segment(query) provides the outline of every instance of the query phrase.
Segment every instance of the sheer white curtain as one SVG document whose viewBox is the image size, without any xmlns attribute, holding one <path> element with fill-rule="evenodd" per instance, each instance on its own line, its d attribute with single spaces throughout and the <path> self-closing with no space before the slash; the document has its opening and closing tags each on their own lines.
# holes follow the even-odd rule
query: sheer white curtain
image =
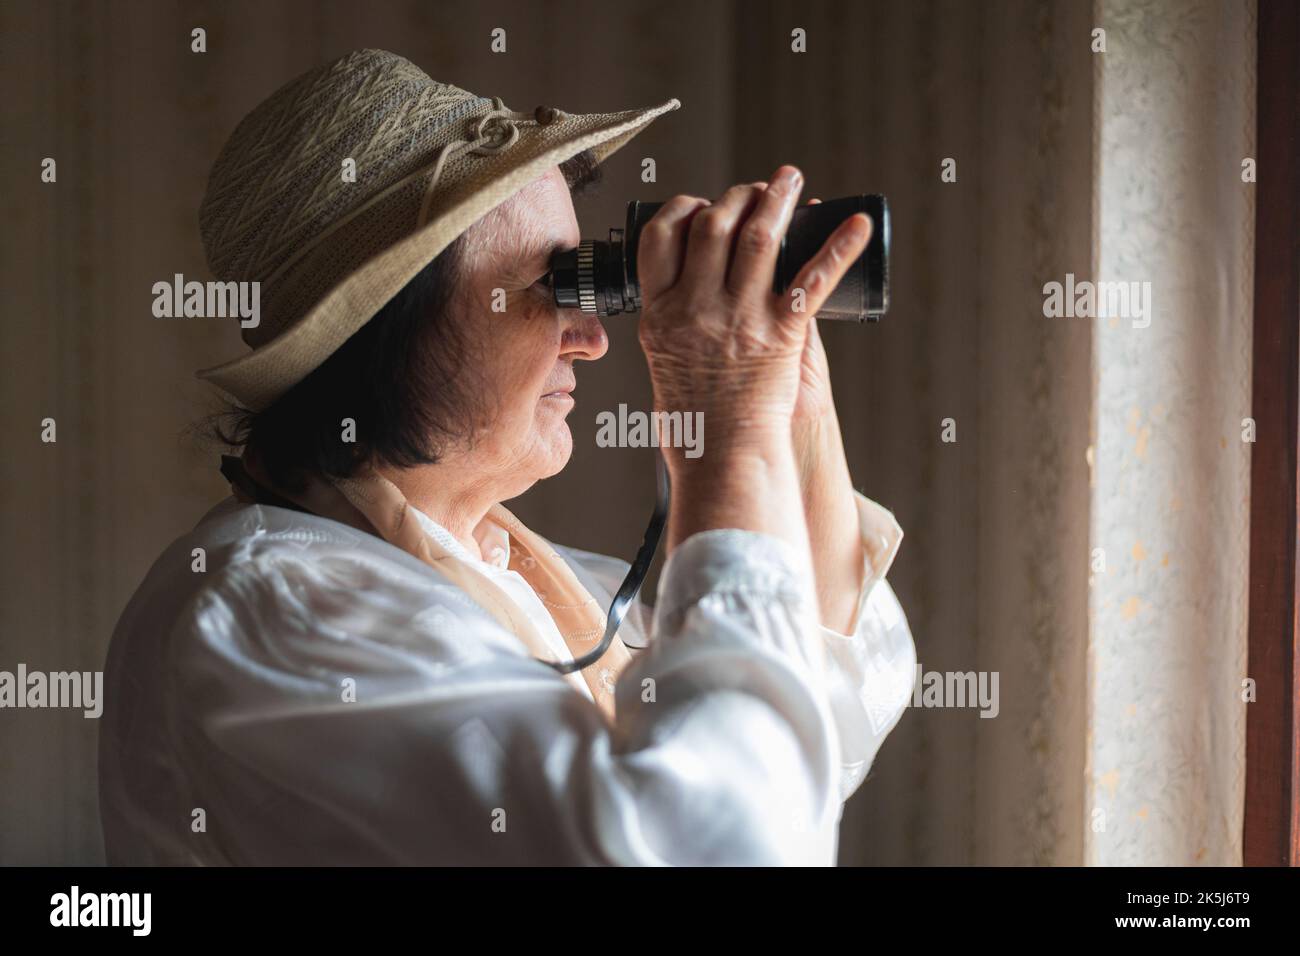
<svg viewBox="0 0 1300 956">
<path fill-rule="evenodd" d="M 1242 440 L 1250 410 L 1254 186 L 1242 180 L 1243 161 L 1253 157 L 1255 137 L 1255 4 L 1214 0 L 1174 5 L 1145 0 L 1104 0 L 1097 22 L 1106 30 L 1107 52 L 1097 60 L 1097 277 L 1151 283 L 1150 323 L 1103 317 L 1094 322 L 1095 463 L 1092 502 L 1092 545 L 1105 550 L 1105 572 L 1093 576 L 1090 645 L 1087 862 L 1096 864 L 1229 865 L 1240 864 L 1244 769 L 1250 442 Z"/>
</svg>

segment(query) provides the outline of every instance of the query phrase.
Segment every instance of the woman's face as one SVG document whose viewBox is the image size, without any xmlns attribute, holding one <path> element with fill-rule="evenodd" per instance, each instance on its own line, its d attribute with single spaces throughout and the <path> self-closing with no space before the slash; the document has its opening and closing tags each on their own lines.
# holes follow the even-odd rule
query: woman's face
<svg viewBox="0 0 1300 956">
<path fill-rule="evenodd" d="M 572 451 L 572 436 L 565 418 L 574 406 L 575 361 L 600 359 L 609 343 L 599 319 L 574 309 L 557 309 L 550 288 L 540 282 L 548 272 L 553 251 L 577 246 L 580 236 L 568 186 L 558 166 L 486 215 L 469 229 L 457 306 L 470 343 L 469 358 L 478 366 L 468 380 L 481 383 L 489 410 L 487 423 L 465 455 L 463 464 L 479 472 L 481 480 L 503 486 L 499 501 L 520 494 L 538 480 L 554 475 L 564 467 Z"/>
</svg>

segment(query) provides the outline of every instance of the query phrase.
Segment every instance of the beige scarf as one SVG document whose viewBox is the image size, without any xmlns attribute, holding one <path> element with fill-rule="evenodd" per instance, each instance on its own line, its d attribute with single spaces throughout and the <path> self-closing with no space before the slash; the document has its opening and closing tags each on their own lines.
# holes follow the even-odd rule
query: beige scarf
<svg viewBox="0 0 1300 956">
<path fill-rule="evenodd" d="M 273 484 L 251 455 L 241 459 L 228 459 L 223 470 L 231 480 L 232 491 L 238 500 L 251 503 L 265 498 L 257 494 L 259 488 L 304 510 L 378 536 L 429 565 L 466 592 L 508 630 L 515 634 L 534 657 L 549 660 L 555 656 L 541 633 L 503 589 L 478 568 L 447 550 L 424 531 L 402 492 L 391 481 L 370 469 L 346 480 L 310 479 L 302 492 L 288 493 Z M 596 647 L 603 634 L 607 616 L 560 555 L 502 505 L 496 503 L 486 516 L 509 535 L 509 568 L 521 574 L 550 613 L 571 654 L 576 658 Z M 609 649 L 595 664 L 564 676 L 580 690 L 584 682 L 607 722 L 614 722 L 614 684 L 632 656 L 616 634 Z"/>
</svg>

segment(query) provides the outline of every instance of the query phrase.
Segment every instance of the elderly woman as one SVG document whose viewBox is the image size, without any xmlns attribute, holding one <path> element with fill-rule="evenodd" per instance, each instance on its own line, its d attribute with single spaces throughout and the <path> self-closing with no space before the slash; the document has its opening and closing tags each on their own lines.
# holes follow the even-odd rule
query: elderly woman
<svg viewBox="0 0 1300 956">
<path fill-rule="evenodd" d="M 889 513 L 852 490 L 813 312 L 865 247 L 872 224 L 863 215 L 846 220 L 796 280 L 807 308 L 770 290 L 777 246 L 802 189 L 798 169 L 782 166 L 769 182 L 733 187 L 715 202 L 679 195 L 664 206 L 640 237 L 641 335 L 659 411 L 703 412 L 710 440 L 701 458 L 663 450 L 673 489 L 665 563 L 653 612 L 637 604 L 605 656 L 566 676 L 545 661 L 574 661 L 598 642 L 626 563 L 548 543 L 501 506 L 566 465 L 576 363 L 600 359 L 608 344 L 598 318 L 556 306 L 546 281 L 551 255 L 580 241 L 570 193 L 646 123 L 678 104 L 614 114 L 520 113 L 431 79 L 394 54 L 360 50 L 286 85 L 240 123 L 215 165 L 200 215 L 209 264 L 218 280 L 260 282 L 261 320 L 243 332 L 253 351 L 201 374 L 236 401 L 237 422 L 225 471 L 235 492 L 162 554 L 123 614 L 110 648 L 101 754 L 101 808 L 110 863 L 833 864 L 840 813 L 910 698 L 916 654 L 901 610 L 884 578 L 901 534 Z"/>
</svg>

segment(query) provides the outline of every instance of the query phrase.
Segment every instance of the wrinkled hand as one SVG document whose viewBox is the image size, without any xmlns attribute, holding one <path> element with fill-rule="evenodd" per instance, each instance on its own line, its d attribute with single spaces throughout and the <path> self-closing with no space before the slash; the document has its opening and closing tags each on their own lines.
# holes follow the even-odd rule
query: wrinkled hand
<svg viewBox="0 0 1300 956">
<path fill-rule="evenodd" d="M 795 429 L 806 423 L 821 421 L 833 407 L 833 400 L 828 362 L 819 332 L 817 320 L 813 319 L 809 322 L 800 364 L 800 380 L 797 399 L 792 418 Z"/>
<path fill-rule="evenodd" d="M 795 167 L 781 166 L 770 182 L 734 186 L 716 203 L 686 195 L 672 198 L 643 229 L 638 244 L 638 271 L 644 300 L 639 335 L 650 369 L 658 411 L 703 411 L 711 445 L 761 446 L 766 437 L 782 430 L 788 437 L 795 418 L 820 415 L 830 401 L 825 355 L 812 318 L 865 247 L 870 235 L 870 220 L 860 213 L 842 222 L 816 255 L 802 268 L 785 294 L 772 293 L 771 283 L 782 237 L 787 230 L 802 184 L 802 176 Z"/>
<path fill-rule="evenodd" d="M 803 425 L 822 420 L 833 407 L 833 400 L 828 362 L 819 331 L 818 321 L 814 318 L 809 323 L 801 364 L 799 393 L 793 415 L 794 428 L 798 429 Z M 822 200 L 815 198 L 808 200 L 809 205 L 818 204 Z M 868 242 L 871 234 L 870 228 L 867 233 Z"/>
</svg>

